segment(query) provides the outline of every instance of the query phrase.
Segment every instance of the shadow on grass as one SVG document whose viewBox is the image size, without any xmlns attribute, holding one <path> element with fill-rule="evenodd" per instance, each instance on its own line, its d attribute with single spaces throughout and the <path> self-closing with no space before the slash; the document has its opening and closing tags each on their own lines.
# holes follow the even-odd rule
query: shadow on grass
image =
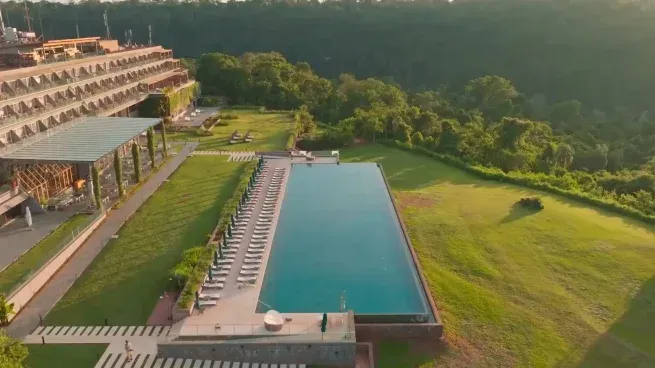
<svg viewBox="0 0 655 368">
<path fill-rule="evenodd" d="M 501 220 L 501 224 L 508 223 L 536 214 L 540 211 L 537 210 L 523 207 L 519 203 L 515 203 L 511 208 L 507 215 Z"/>
<path fill-rule="evenodd" d="M 599 337 L 587 352 L 578 366 L 586 368 L 605 367 L 655 367 L 655 276 L 643 284 L 636 296 L 631 300 L 627 310 L 620 319 L 611 326 L 608 331 Z"/>
<path fill-rule="evenodd" d="M 391 340 L 377 341 L 373 343 L 373 348 L 375 359 L 375 366 L 379 368 L 431 368 L 436 366 L 435 361 L 440 357 L 448 354 L 450 349 L 445 341 L 441 340 L 427 340 L 409 339 L 407 340 Z"/>
</svg>

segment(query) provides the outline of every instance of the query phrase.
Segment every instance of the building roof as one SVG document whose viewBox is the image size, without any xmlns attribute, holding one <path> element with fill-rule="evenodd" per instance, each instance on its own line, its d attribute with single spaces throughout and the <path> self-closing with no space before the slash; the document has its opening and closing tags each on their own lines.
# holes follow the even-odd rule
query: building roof
<svg viewBox="0 0 655 368">
<path fill-rule="evenodd" d="M 6 155 L 2 159 L 35 163 L 39 162 L 44 163 L 64 162 L 69 163 L 93 163 L 105 156 L 151 127 L 159 123 L 162 119 L 152 118 L 125 118 L 103 117 L 89 117 L 70 128 L 46 137 Z"/>
</svg>

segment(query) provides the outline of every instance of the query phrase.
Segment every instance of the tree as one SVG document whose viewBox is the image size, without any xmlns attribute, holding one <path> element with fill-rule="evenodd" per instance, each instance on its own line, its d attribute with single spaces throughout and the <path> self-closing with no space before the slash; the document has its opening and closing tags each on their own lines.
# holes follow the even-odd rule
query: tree
<svg viewBox="0 0 655 368">
<path fill-rule="evenodd" d="M 8 323 L 9 321 L 9 317 L 13 314 L 14 304 L 8 302 L 4 293 L 0 293 L 0 325 L 4 325 Z"/>
<path fill-rule="evenodd" d="M 141 181 L 141 168 L 140 151 L 139 146 L 135 143 L 134 142 L 131 148 L 133 160 L 133 164 L 135 173 L 135 181 L 138 183 L 142 182 Z"/>
<path fill-rule="evenodd" d="M 123 185 L 122 165 L 122 161 L 118 150 L 116 150 L 114 156 L 114 165 L 116 178 L 116 182 L 118 187 L 118 191 L 119 197 L 123 197 L 125 193 L 125 189 Z"/>
<path fill-rule="evenodd" d="M 99 172 L 95 164 L 92 168 L 92 180 L 93 186 L 94 196 L 96 207 L 100 210 L 102 210 L 101 187 L 100 184 L 99 176 Z"/>
<path fill-rule="evenodd" d="M 327 329 L 327 325 L 328 319 L 327 313 L 323 313 L 323 315 L 321 323 L 321 326 L 322 338 Z"/>
<path fill-rule="evenodd" d="M 166 132 L 166 126 L 165 124 L 161 124 L 161 133 L 163 149 L 163 153 L 162 153 L 164 158 L 167 157 L 167 151 Z"/>
<path fill-rule="evenodd" d="M 155 160 L 155 154 L 154 135 L 154 131 L 152 127 L 148 129 L 147 134 L 147 144 L 151 163 L 151 167 L 154 169 L 156 165 Z"/>
<path fill-rule="evenodd" d="M 456 122 L 452 120 L 443 120 L 441 126 L 442 132 L 439 137 L 439 140 L 437 146 L 437 150 L 447 153 L 454 154 L 458 152 L 459 137 L 457 133 L 456 126 Z"/>
<path fill-rule="evenodd" d="M 420 133 L 422 132 L 416 132 L 412 135 L 411 140 L 413 145 L 417 145 L 418 146 L 423 145 L 424 139 L 422 134 Z"/>
<path fill-rule="evenodd" d="M 488 75 L 486 76 L 469 81 L 465 87 L 465 93 L 467 97 L 475 106 L 483 111 L 496 109 L 509 103 L 518 96 L 518 92 L 509 80 L 495 75 Z"/>
<path fill-rule="evenodd" d="M 23 368 L 23 361 L 28 355 L 28 348 L 19 341 L 8 336 L 4 330 L 0 329 L 0 367 L 5 368 Z"/>
<path fill-rule="evenodd" d="M 516 151 L 522 139 L 534 126 L 532 122 L 514 118 L 503 118 L 500 124 L 499 139 L 501 148 Z"/>
</svg>

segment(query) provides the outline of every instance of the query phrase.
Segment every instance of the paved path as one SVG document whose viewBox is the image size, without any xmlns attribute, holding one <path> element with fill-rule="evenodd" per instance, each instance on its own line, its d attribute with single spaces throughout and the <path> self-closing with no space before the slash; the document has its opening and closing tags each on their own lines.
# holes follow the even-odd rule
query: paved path
<svg viewBox="0 0 655 368">
<path fill-rule="evenodd" d="M 257 156 L 255 151 L 235 151 L 213 150 L 209 150 L 207 151 L 195 151 L 192 155 L 229 155 L 228 162 L 232 162 L 251 161 L 260 158 Z"/>
<path fill-rule="evenodd" d="M 197 142 L 186 144 L 181 151 L 170 159 L 161 170 L 156 173 L 124 203 L 119 209 L 111 211 L 104 223 L 100 225 L 75 254 L 16 317 L 7 328 L 8 333 L 17 338 L 21 338 L 29 334 L 38 326 L 41 316 L 45 316 L 55 305 L 104 247 L 112 235 L 116 234 L 125 221 L 134 213 L 179 166 L 197 146 Z"/>
<path fill-rule="evenodd" d="M 35 214 L 32 216 L 33 220 L 33 231 L 29 230 L 23 217 L 15 219 L 13 223 L 6 226 L 0 230 L 0 271 L 3 270 L 29 250 L 54 230 L 62 224 L 76 212 L 73 211 L 56 211 L 43 214 Z"/>
</svg>

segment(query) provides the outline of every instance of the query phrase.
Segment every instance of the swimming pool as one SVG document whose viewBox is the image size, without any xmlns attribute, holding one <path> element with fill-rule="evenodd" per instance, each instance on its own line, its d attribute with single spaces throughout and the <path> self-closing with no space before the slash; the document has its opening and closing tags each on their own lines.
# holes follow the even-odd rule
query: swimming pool
<svg viewBox="0 0 655 368">
<path fill-rule="evenodd" d="M 347 164 L 294 164 L 291 169 L 260 296 L 260 301 L 283 313 L 339 312 L 341 295 L 345 292 L 346 306 L 357 314 L 404 315 L 428 315 L 428 305 L 380 169 L 374 163 L 351 163 Z M 260 303 L 258 312 L 267 311 L 266 307 Z"/>
</svg>

